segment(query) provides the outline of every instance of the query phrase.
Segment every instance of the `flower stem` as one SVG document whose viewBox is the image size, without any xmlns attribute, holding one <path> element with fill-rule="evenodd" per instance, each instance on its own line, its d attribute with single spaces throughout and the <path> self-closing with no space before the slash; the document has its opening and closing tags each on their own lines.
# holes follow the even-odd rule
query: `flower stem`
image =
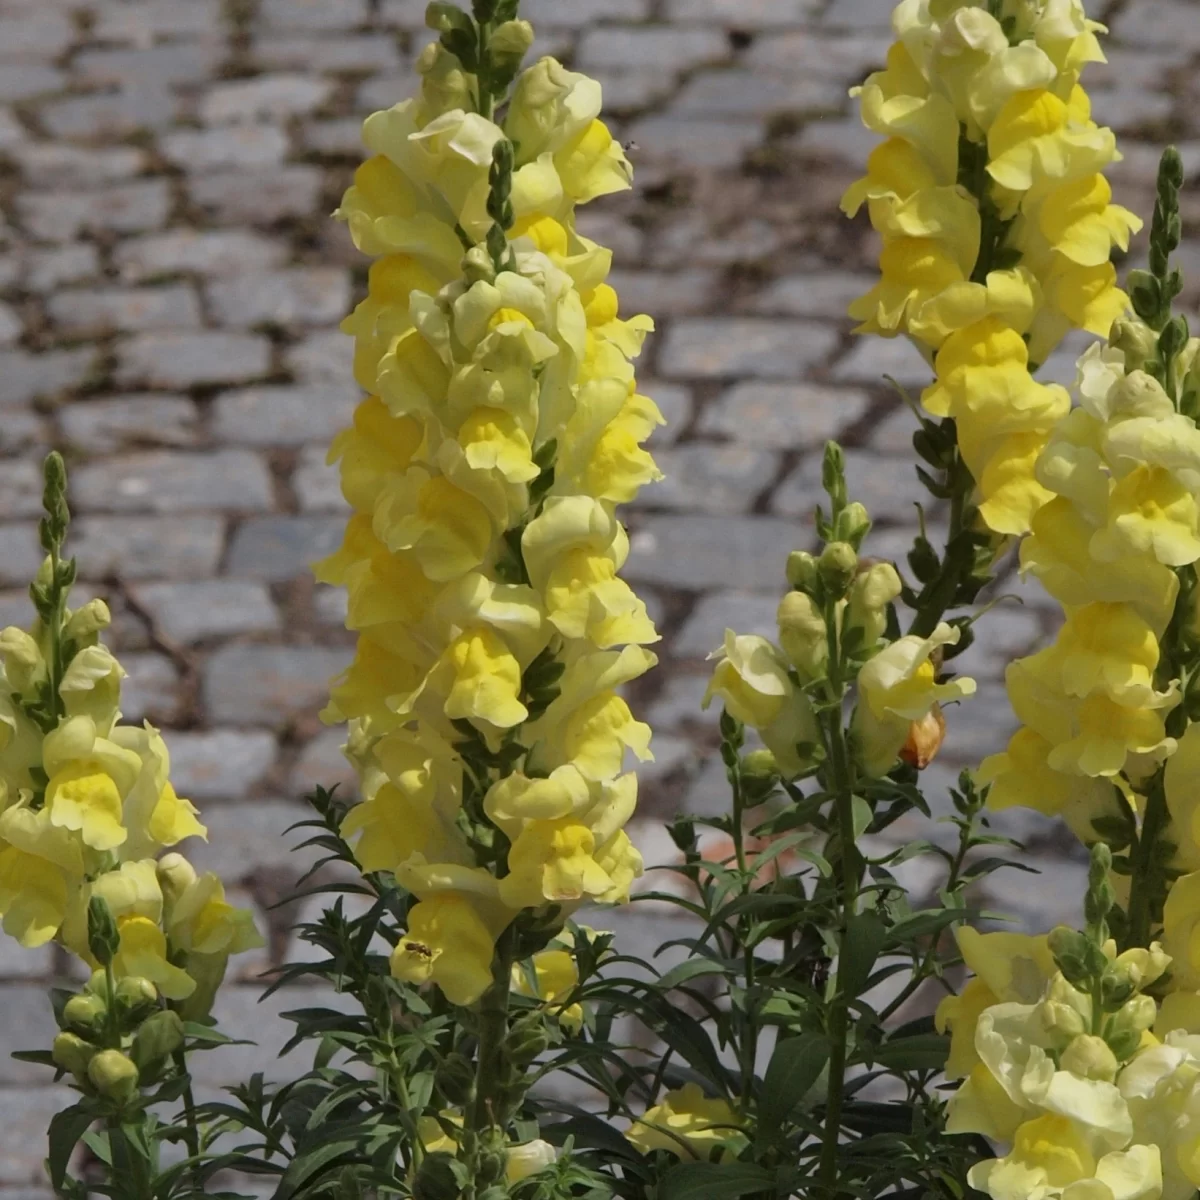
<svg viewBox="0 0 1200 1200">
<path fill-rule="evenodd" d="M 185 1142 L 189 1156 L 193 1161 L 191 1172 L 193 1187 L 197 1194 L 204 1194 L 204 1180 L 200 1162 L 200 1135 L 193 1090 L 187 1065 L 186 1050 L 181 1046 L 173 1052 L 173 1059 L 176 1069 L 187 1081 L 182 1094 L 185 1122 Z"/>
</svg>

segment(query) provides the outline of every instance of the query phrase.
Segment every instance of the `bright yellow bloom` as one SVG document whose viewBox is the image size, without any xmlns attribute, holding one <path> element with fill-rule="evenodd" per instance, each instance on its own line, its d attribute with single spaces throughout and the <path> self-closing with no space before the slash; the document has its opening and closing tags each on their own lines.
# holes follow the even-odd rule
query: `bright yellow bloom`
<svg viewBox="0 0 1200 1200">
<path fill-rule="evenodd" d="M 391 971 L 397 978 L 417 985 L 430 981 L 435 982 L 453 1003 L 465 1005 L 474 1003 L 492 983 L 491 968 L 495 937 L 463 894 L 445 892 L 419 902 L 409 912 L 409 933 L 399 941 L 391 956 Z"/>
<path fill-rule="evenodd" d="M 577 1003 L 566 1005 L 562 1001 L 574 992 L 579 982 L 579 974 L 575 960 L 569 950 L 553 947 L 533 955 L 528 970 L 521 964 L 513 965 L 512 984 L 514 993 L 543 1001 L 562 1027 L 572 1032 L 579 1032 L 583 1023 L 583 1008 Z"/>
<path fill-rule="evenodd" d="M 668 1093 L 627 1131 L 626 1138 L 644 1153 L 665 1150 L 681 1159 L 708 1161 L 717 1150 L 722 1158 L 735 1156 L 746 1141 L 737 1112 L 727 1100 L 707 1097 L 696 1083 L 689 1083 L 679 1089 Z"/>
</svg>

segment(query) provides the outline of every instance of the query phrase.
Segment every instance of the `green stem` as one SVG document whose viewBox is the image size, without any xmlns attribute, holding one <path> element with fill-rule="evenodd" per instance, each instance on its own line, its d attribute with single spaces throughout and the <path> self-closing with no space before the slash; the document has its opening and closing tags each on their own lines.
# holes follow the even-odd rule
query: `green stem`
<svg viewBox="0 0 1200 1200">
<path fill-rule="evenodd" d="M 953 462 L 947 473 L 952 491 L 946 550 L 939 574 L 923 591 L 917 603 L 917 610 L 909 630 L 910 634 L 923 637 L 930 636 L 947 611 L 954 605 L 960 585 L 973 566 L 973 554 L 969 548 L 956 544 L 966 531 L 965 524 L 969 495 L 975 483 L 956 446 Z"/>
<path fill-rule="evenodd" d="M 1155 861 L 1159 842 L 1170 821 L 1161 771 L 1150 790 L 1140 833 L 1133 853 L 1129 909 L 1124 948 L 1148 946 L 1151 934 L 1152 914 L 1161 895 L 1163 876 Z"/>
<path fill-rule="evenodd" d="M 191 1172 L 193 1187 L 197 1194 L 204 1194 L 204 1180 L 200 1162 L 200 1134 L 193 1090 L 187 1064 L 186 1050 L 181 1047 L 173 1052 L 173 1060 L 178 1073 L 187 1080 L 182 1094 L 185 1122 L 185 1142 L 189 1156 L 193 1161 Z"/>
<path fill-rule="evenodd" d="M 742 945 L 745 980 L 739 1050 L 739 1060 L 742 1082 L 740 1099 L 743 1113 L 748 1109 L 753 1093 L 755 1060 L 758 1041 L 755 956 L 753 948 L 746 944 L 745 929 L 740 929 L 737 941 Z M 754 889 L 754 879 L 749 873 L 744 841 L 745 796 L 739 766 L 735 765 L 730 772 L 733 792 L 732 834 L 736 861 L 741 881 L 742 895 L 750 895 Z"/>
</svg>

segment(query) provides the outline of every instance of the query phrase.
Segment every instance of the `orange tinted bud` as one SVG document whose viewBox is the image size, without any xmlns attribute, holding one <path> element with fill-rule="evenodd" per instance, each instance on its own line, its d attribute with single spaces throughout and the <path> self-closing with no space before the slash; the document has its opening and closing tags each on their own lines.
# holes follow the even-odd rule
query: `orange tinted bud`
<svg viewBox="0 0 1200 1200">
<path fill-rule="evenodd" d="M 911 723 L 907 739 L 900 753 L 901 761 L 922 771 L 933 761 L 941 747 L 945 737 L 946 725 L 945 718 L 939 705 L 935 704 L 923 719 Z"/>
</svg>

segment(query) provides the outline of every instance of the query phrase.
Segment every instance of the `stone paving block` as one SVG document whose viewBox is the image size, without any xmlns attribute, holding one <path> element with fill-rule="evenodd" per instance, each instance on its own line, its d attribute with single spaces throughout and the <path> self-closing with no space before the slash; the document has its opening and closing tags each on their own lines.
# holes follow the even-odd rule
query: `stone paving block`
<svg viewBox="0 0 1200 1200">
<path fill-rule="evenodd" d="M 693 406 L 692 392 L 688 388 L 654 379 L 639 381 L 639 391 L 653 399 L 666 422 L 652 433 L 650 441 L 653 447 L 671 444 L 678 438 L 691 421 Z"/>
<path fill-rule="evenodd" d="M 732 48 L 728 39 L 720 30 L 698 26 L 629 26 L 601 25 L 586 30 L 580 39 L 575 53 L 575 65 L 578 70 L 590 73 L 598 69 L 610 68 L 639 69 L 665 73 L 686 71 L 697 66 L 725 61 L 732 55 Z"/>
<path fill-rule="evenodd" d="M 21 518 L 37 518 L 40 514 L 40 493 L 43 487 L 41 463 L 29 457 L 13 459 L 0 459 L 0 511 L 6 519 Z"/>
<path fill-rule="evenodd" d="M 10 108 L 0 107 L 0 149 L 9 151 L 23 143 L 26 139 L 26 132 Z"/>
<path fill-rule="evenodd" d="M 749 511 L 760 493 L 770 486 L 778 471 L 779 455 L 756 448 L 734 444 L 718 444 L 690 441 L 686 445 L 664 448 L 656 456 L 665 479 L 643 490 L 638 500 L 639 507 L 665 508 L 696 513 L 732 514 Z"/>
<path fill-rule="evenodd" d="M 246 445 L 267 446 L 302 445 L 313 442 L 327 443 L 351 421 L 358 398 L 357 394 L 347 394 L 347 388 L 308 385 L 253 388 L 224 393 L 217 398 L 214 408 L 213 433 L 219 441 Z"/>
<path fill-rule="evenodd" d="M 307 513 L 312 512 L 333 511 L 349 514 L 349 507 L 341 492 L 339 472 L 336 466 L 327 463 L 328 445 L 323 443 L 303 449 L 291 480 L 301 511 Z"/>
<path fill-rule="evenodd" d="M 420 82 L 420 78 L 414 70 L 405 70 L 402 66 L 400 70 L 371 78 L 364 81 L 357 92 L 355 106 L 356 112 L 363 114 L 391 107 L 414 93 Z"/>
<path fill-rule="evenodd" d="M 714 170 L 734 168 L 740 165 L 747 152 L 762 141 L 764 134 L 762 124 L 756 120 L 715 120 L 669 115 L 649 115 L 634 122 L 628 129 L 629 139 L 638 146 L 635 165 L 642 164 L 688 170 Z"/>
<path fill-rule="evenodd" d="M 839 111 L 848 104 L 845 88 L 838 81 L 805 76 L 764 74 L 761 70 L 743 68 L 703 71 L 692 76 L 672 101 L 669 111 L 688 117 L 702 116 L 707 117 L 762 118 L 784 113 L 797 115 Z"/>
<path fill-rule="evenodd" d="M 922 388 L 932 382 L 933 372 L 920 353 L 907 339 L 896 338 L 863 337 L 855 340 L 851 349 L 833 368 L 832 375 L 833 380 L 859 382 L 892 390 L 883 376 L 890 376 L 902 385 Z"/>
<path fill-rule="evenodd" d="M 20 339 L 23 333 L 23 323 L 15 311 L 8 305 L 0 303 L 0 346 L 10 346 Z"/>
<path fill-rule="evenodd" d="M 795 384 L 746 382 L 737 384 L 705 408 L 698 427 L 701 432 L 726 435 L 743 445 L 799 449 L 817 448 L 863 418 L 869 407 L 869 397 L 861 390 L 806 383 Z"/>
<path fill-rule="evenodd" d="M 93 366 L 96 356 L 95 347 L 86 346 L 75 349 L 54 351 L 35 354 L 16 349 L 0 351 L 0 407 L 16 407 L 40 398 L 52 398 L 83 383 Z"/>
<path fill-rule="evenodd" d="M 142 384 L 150 387 L 185 388 L 205 384 L 233 384 L 251 381 L 269 374 L 271 358 L 270 342 L 264 337 L 257 335 L 210 331 L 187 333 L 149 333 L 134 335 L 118 348 L 118 380 L 125 384 Z"/>
<path fill-rule="evenodd" d="M 67 1086 L 48 1084 L 46 1077 L 49 1073 L 46 1068 L 35 1068 L 41 1077 L 20 1088 L 0 1088 L 0 1109 L 5 1112 L 4 1152 L 0 1157 L 0 1182 L 13 1200 L 50 1200 L 44 1165 L 47 1152 L 46 1133 L 53 1115 L 71 1105 L 78 1097 Z M 11 1035 L 7 1029 L 0 1036 L 0 1055 L 6 1059 L 12 1037 L 11 1049 L 34 1048 L 33 1044 L 21 1045 L 16 1042 L 16 1029 Z M 49 1009 L 43 993 L 42 1006 Z"/>
<path fill-rule="evenodd" d="M 229 277 L 209 283 L 206 292 L 209 308 L 218 323 L 229 326 L 248 327 L 262 324 L 283 325 L 325 325 L 340 320 L 352 306 L 348 273 L 335 267 L 296 267 L 283 271 Z"/>
<path fill-rule="evenodd" d="M 183 583 L 162 582 L 138 585 L 134 590 L 134 596 L 139 606 L 147 612 L 155 628 L 172 641 L 181 644 L 190 644 L 210 638 L 276 632 L 281 628 L 280 614 L 263 584 L 233 579 L 213 579 L 199 582 Z"/>
<path fill-rule="evenodd" d="M 85 281 L 99 274 L 100 268 L 97 248 L 89 243 L 77 243 L 58 247 L 39 249 L 30 249 L 22 256 L 23 262 L 22 278 L 25 285 L 31 292 L 42 292 L 51 291 L 65 284 Z"/>
<path fill-rule="evenodd" d="M 132 78 L 144 83 L 160 86 L 200 83 L 213 75 L 228 52 L 223 40 L 171 42 L 131 49 L 90 47 L 76 54 L 71 61 L 72 77 L 81 82 L 103 85 L 120 85 Z"/>
<path fill-rule="evenodd" d="M 54 954 L 52 944 L 36 948 L 24 948 L 14 939 L 6 936 L 0 943 L 0 981 L 45 979 L 53 974 Z M 15 621 L 4 620 L 3 625 L 26 624 L 28 619 L 32 619 L 32 607 L 28 605 L 28 596 L 24 595 L 29 618 L 24 614 Z"/>
<path fill-rule="evenodd" d="M 521 16 L 537 26 L 562 26 L 576 29 L 589 28 L 598 22 L 619 21 L 641 22 L 649 18 L 651 7 L 651 0 L 570 0 L 570 4 L 558 0 L 524 0 L 521 9 Z"/>
<path fill-rule="evenodd" d="M 149 444 L 184 447 L 196 444 L 199 437 L 199 414 L 192 400 L 177 396 L 148 394 L 92 399 L 62 406 L 57 414 L 67 445 L 92 454 L 105 454 Z"/>
<path fill-rule="evenodd" d="M 667 316 L 690 314 L 707 311 L 717 287 L 717 276 L 713 270 L 696 269 L 677 271 L 612 271 L 608 281 L 620 295 L 622 313 L 649 313 L 660 319 Z"/>
<path fill-rule="evenodd" d="M 359 116 L 332 120 L 315 121 L 306 125 L 301 132 L 301 140 L 305 150 L 322 155 L 335 157 L 360 158 L 364 154 L 361 135 L 362 122 Z"/>
<path fill-rule="evenodd" d="M 310 333 L 289 347 L 284 354 L 284 363 L 297 379 L 306 382 L 333 382 L 342 384 L 353 378 L 354 343 L 352 339 L 338 330 L 325 331 Z"/>
<path fill-rule="evenodd" d="M 10 984 L 4 988 L 5 1016 L 3 1035 L 8 1050 L 48 1049 L 57 1029 L 44 986 L 32 984 Z M 45 1085 L 50 1074 L 45 1068 L 37 1064 L 26 1063 L 3 1056 L 0 1060 L 0 1089 L 24 1084 L 31 1094 L 41 1089 L 29 1085 Z"/>
<path fill-rule="evenodd" d="M 41 184 L 69 182 L 88 186 L 124 180 L 141 173 L 147 159 L 145 151 L 134 147 L 89 148 L 49 141 L 22 143 L 9 151 L 26 183 Z"/>
<path fill-rule="evenodd" d="M 316 208 L 322 185 L 322 175 L 319 168 L 306 165 L 293 165 L 270 171 L 240 172 L 221 172 L 191 178 L 188 185 L 193 202 L 222 222 L 268 225 L 283 218 L 307 216 Z"/>
<path fill-rule="evenodd" d="M 78 558 L 80 578 L 93 580 L 116 574 L 127 580 L 152 579 L 202 579 L 214 574 L 224 543 L 224 523 L 220 518 L 209 516 L 135 517 L 82 515 L 72 524 L 72 552 Z M 0 548 L 3 544 L 4 527 L 0 527 Z"/>
<path fill-rule="evenodd" d="M 339 797 L 348 798 L 357 796 L 357 776 L 342 751 L 347 739 L 345 729 L 333 728 L 322 732 L 307 745 L 289 776 L 288 793 L 300 796 L 310 793 L 318 786 L 331 790 L 337 784 Z"/>
<path fill-rule="evenodd" d="M 746 30 L 769 29 L 798 24 L 818 7 L 822 0 L 667 0 L 665 9 L 668 20 L 679 23 L 708 21 L 719 23 L 731 29 Z"/>
<path fill-rule="evenodd" d="M 90 511 L 175 513 L 229 510 L 259 512 L 271 509 L 272 486 L 269 472 L 260 456 L 246 450 L 226 449 L 213 452 L 157 451 L 115 457 L 79 466 L 71 477 L 71 490 L 78 503 Z"/>
<path fill-rule="evenodd" d="M 28 587 L 42 561 L 42 553 L 38 544 L 35 523 L 28 521 L 17 524 L 0 524 L 0 585 Z"/>
<path fill-rule="evenodd" d="M 598 242 L 612 251 L 615 265 L 619 267 L 643 266 L 646 238 L 643 232 L 627 220 L 613 213 L 598 211 L 589 212 L 585 209 L 578 214 L 577 229 L 582 235 Z"/>
<path fill-rule="evenodd" d="M 714 378 L 747 375 L 760 378 L 795 378 L 820 365 L 835 348 L 840 338 L 832 327 L 809 322 L 743 318 L 693 318 L 674 322 L 668 330 L 659 354 L 658 369 L 668 377 Z"/>
<path fill-rule="evenodd" d="M 915 475 L 915 457 L 911 450 L 902 457 L 888 457 L 868 452 L 849 450 L 847 454 L 847 484 L 851 498 L 864 503 L 876 521 L 908 520 L 916 514 L 911 503 L 918 501 L 926 504 L 928 497 Z M 817 503 L 825 501 L 821 483 L 821 455 L 813 454 L 806 457 L 790 476 L 781 483 L 772 500 L 772 511 L 788 516 L 808 517 Z"/>
<path fill-rule="evenodd" d="M 832 160 L 847 167 L 855 177 L 862 174 L 867 157 L 880 141 L 878 135 L 865 128 L 856 117 L 820 119 L 806 123 L 800 135 L 789 146 L 796 154 Z"/>
<path fill-rule="evenodd" d="M 122 653 L 121 662 L 128 673 L 122 687 L 122 711 L 127 722 L 139 723 L 147 719 L 157 726 L 173 724 L 179 717 L 183 702 L 179 669 L 168 657 L 159 653 Z"/>
<path fill-rule="evenodd" d="M 279 751 L 274 736 L 268 732 L 218 729 L 203 731 L 175 731 L 166 736 L 171 757 L 172 779 L 179 794 L 198 802 L 219 799 L 238 799 L 249 793 L 273 768 Z M 209 835 L 214 849 L 231 844 L 227 841 L 219 843 Z M 209 820 L 210 809 L 201 813 L 203 820 Z"/>
<path fill-rule="evenodd" d="M 275 582 L 281 582 L 311 574 L 309 564 L 334 552 L 341 544 L 345 528 L 345 519 L 337 516 L 294 516 L 280 515 L 248 520 L 240 524 L 231 541 L 227 570 L 230 575 Z"/>
<path fill-rule="evenodd" d="M 755 296 L 751 304 L 753 311 L 760 313 L 815 317 L 844 318 L 848 306 L 853 300 L 869 291 L 877 281 L 871 276 L 850 274 L 844 271 L 823 271 L 806 271 L 777 279 Z"/>
<path fill-rule="evenodd" d="M 286 243 L 246 230 L 220 230 L 204 231 L 183 228 L 120 241 L 113 252 L 114 262 L 123 277 L 138 283 L 152 277 L 183 272 L 209 276 L 215 276 L 267 270 L 284 262 L 289 254 Z"/>
<path fill-rule="evenodd" d="M 166 87 L 135 84 L 125 86 L 115 91 L 59 100 L 41 106 L 40 119 L 47 131 L 57 137 L 113 140 L 133 135 L 145 130 L 160 130 L 171 124 L 179 109 L 179 102 Z"/>
<path fill-rule="evenodd" d="M 345 589 L 324 585 L 318 585 L 314 592 L 313 605 L 314 616 L 320 624 L 340 628 L 345 626 L 348 609 L 348 598 Z"/>
<path fill-rule="evenodd" d="M 282 162 L 289 150 L 289 140 L 285 131 L 276 125 L 256 123 L 204 130 L 178 130 L 161 139 L 163 154 L 170 161 L 190 174 L 239 167 L 251 169 Z"/>
<path fill-rule="evenodd" d="M 215 652 L 209 659 L 204 672 L 203 697 L 209 716 L 217 723 L 244 723 L 248 725 L 278 727 L 301 715 L 314 713 L 327 702 L 330 681 L 348 665 L 352 657 L 351 650 L 321 646 L 278 646 L 228 645 Z"/>
<path fill-rule="evenodd" d="M 312 816 L 312 810 L 299 799 L 243 799 L 249 782 L 232 771 L 225 778 L 230 790 L 227 795 L 240 803 L 205 803 L 201 816 L 209 831 L 208 843 L 194 843 L 187 856 L 199 870 L 216 870 L 226 882 L 237 883 L 265 872 L 289 873 L 294 879 L 313 859 L 311 852 L 297 853 L 293 848 L 304 839 L 304 831 L 288 833 L 290 827 Z M 269 734 L 240 731 L 238 737 L 274 738 Z M 169 743 L 174 757 L 174 746 L 178 736 L 173 734 Z M 234 757 L 241 757 L 244 751 L 236 751 Z M 205 763 L 209 751 L 204 747 Z"/>
<path fill-rule="evenodd" d="M 200 104 L 200 117 L 207 124 L 245 123 L 268 119 L 282 120 L 290 117 L 310 114 L 332 95 L 333 83 L 297 73 L 282 73 L 243 80 L 215 84 Z M 286 0 L 291 5 L 299 0 Z"/>
<path fill-rule="evenodd" d="M 812 539 L 803 537 L 793 521 L 761 516 L 698 516 L 666 514 L 640 517 L 631 535 L 631 552 L 624 573 L 630 581 L 696 590 L 718 587 L 740 586 L 750 590 L 765 590 L 784 586 L 786 558 L 791 549 L 806 548 Z"/>
<path fill-rule="evenodd" d="M 1194 7 L 1183 0 L 1138 0 L 1125 7 L 1111 23 L 1112 33 L 1115 39 L 1135 47 L 1149 47 L 1176 50 L 1184 46 L 1192 50 L 1200 49 L 1200 27 Z"/>
<path fill-rule="evenodd" d="M 126 3 L 105 5 L 98 11 L 93 33 L 98 40 L 119 42 L 147 48 L 159 39 L 194 37 L 217 34 L 222 17 L 220 0 L 132 0 Z"/>
<path fill-rule="evenodd" d="M 77 33 L 69 14 L 49 11 L 43 6 L 32 14 L 0 15 L 0 61 L 22 62 L 32 60 L 49 60 L 57 58 L 75 42 Z"/>
<path fill-rule="evenodd" d="M 196 292 L 187 284 L 161 287 L 136 289 L 113 288 L 63 291 L 47 299 L 47 312 L 61 334 L 73 336 L 100 336 L 109 333 L 198 327 L 202 320 Z"/>
<path fill-rule="evenodd" d="M 588 72 L 602 87 L 604 112 L 612 114 L 633 114 L 652 107 L 670 94 L 674 83 L 674 76 L 654 74 L 644 69 L 628 70 L 617 68 L 606 68 Z"/>
<path fill-rule="evenodd" d="M 342 30 L 367 23 L 369 16 L 369 6 L 366 0 L 261 0 L 257 14 L 260 22 L 269 27 L 276 28 L 314 30 Z"/>
<path fill-rule="evenodd" d="M 171 207 L 170 189 L 166 180 L 155 179 L 110 186 L 92 191 L 21 192 L 16 199 L 17 211 L 22 224 L 34 237 L 41 240 L 62 242 L 71 240 L 85 230 L 96 232 L 139 232 L 160 227 L 165 223 Z"/>
<path fill-rule="evenodd" d="M 711 677 L 710 664 L 691 670 L 684 669 L 682 665 L 673 661 L 670 673 L 652 702 L 637 714 L 656 730 L 677 730 L 688 724 L 710 725 L 714 715 L 711 710 L 706 714 L 701 706 Z M 714 648 L 716 643 L 710 645 L 711 633 L 702 631 L 702 637 L 690 643 L 685 656 L 703 659 Z M 678 636 L 671 643 L 672 656 L 684 657 L 685 653 Z M 747 626 L 745 632 L 754 632 L 744 618 L 734 618 Z M 746 603 L 761 601 L 764 606 L 769 598 L 764 596 Z M 756 595 L 751 593 L 737 593 L 745 599 Z M 718 643 L 723 637 L 724 625 L 717 634 Z M 767 631 L 774 637 L 773 628 Z"/>
<path fill-rule="evenodd" d="M 402 60 L 395 38 L 389 34 L 365 33 L 345 36 L 259 36 L 254 43 L 253 56 L 258 65 L 271 69 L 292 69 L 361 75 L 366 73 L 399 70 Z"/>
<path fill-rule="evenodd" d="M 1175 102 L 1172 96 L 1151 91 L 1144 88 L 1130 86 L 1114 90 L 1098 91 L 1094 97 L 1093 118 L 1096 122 L 1110 127 L 1119 135 L 1126 135 L 1146 130 L 1152 130 L 1159 124 L 1169 119 L 1174 110 Z"/>
<path fill-rule="evenodd" d="M 42 95 L 60 92 L 64 89 L 66 77 L 62 71 L 52 67 L 36 63 L 7 63 L 0 70 L 0 101 L 5 103 L 29 100 Z"/>
<path fill-rule="evenodd" d="M 725 629 L 732 628 L 737 634 L 755 634 L 777 640 L 778 632 L 776 614 L 780 600 L 786 589 L 786 580 L 776 593 L 759 593 L 737 590 L 714 592 L 704 596 L 697 604 L 672 642 L 672 653 L 679 657 L 703 659 L 723 644 Z M 697 702 L 694 715 L 699 718 L 700 710 Z M 707 687 L 707 674 L 704 678 Z"/>
<path fill-rule="evenodd" d="M 821 18 L 822 24 L 856 30 L 879 29 L 885 31 L 890 31 L 893 6 L 889 0 L 832 0 L 822 12 Z"/>
<path fill-rule="evenodd" d="M 7 453 L 27 453 L 31 451 L 48 449 L 51 443 L 50 432 L 46 418 L 36 413 L 18 411 L 6 412 L 0 426 L 0 449 Z"/>
<path fill-rule="evenodd" d="M 859 83 L 873 70 L 883 68 L 891 38 L 886 31 L 873 32 L 868 30 L 851 34 L 836 34 L 806 28 L 793 31 L 772 32 L 769 36 L 758 37 L 748 49 L 742 61 L 751 67 L 811 74 Z"/>
</svg>

